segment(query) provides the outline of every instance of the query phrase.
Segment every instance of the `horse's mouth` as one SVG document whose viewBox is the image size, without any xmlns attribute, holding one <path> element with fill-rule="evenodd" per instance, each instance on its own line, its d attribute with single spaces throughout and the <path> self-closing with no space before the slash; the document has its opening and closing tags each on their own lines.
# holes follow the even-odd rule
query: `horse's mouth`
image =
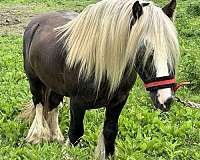
<svg viewBox="0 0 200 160">
<path fill-rule="evenodd" d="M 160 103 L 157 95 L 155 94 L 150 94 L 151 98 L 156 109 L 160 109 L 162 112 L 166 112 L 170 111 L 170 110 L 172 103 L 174 100 L 173 96 L 169 98 L 162 104 Z"/>
</svg>

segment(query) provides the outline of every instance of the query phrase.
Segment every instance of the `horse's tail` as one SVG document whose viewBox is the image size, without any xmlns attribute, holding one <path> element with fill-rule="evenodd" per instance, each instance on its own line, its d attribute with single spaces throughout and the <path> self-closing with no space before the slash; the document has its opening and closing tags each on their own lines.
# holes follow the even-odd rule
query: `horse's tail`
<svg viewBox="0 0 200 160">
<path fill-rule="evenodd" d="M 25 30 L 23 37 L 23 51 L 24 63 L 25 61 L 28 57 L 32 41 L 35 34 L 39 26 L 38 22 L 37 24 L 29 24 Z"/>
<path fill-rule="evenodd" d="M 31 124 L 35 116 L 36 112 L 36 110 L 32 101 L 28 102 L 25 106 L 24 104 L 23 109 L 17 117 L 17 119 L 26 121 L 27 122 L 30 124 Z"/>
<path fill-rule="evenodd" d="M 39 26 L 39 25 L 37 22 L 36 24 L 30 23 L 25 30 L 23 37 L 23 50 L 24 64 L 24 68 L 25 72 L 30 69 L 29 64 L 29 54 L 31 46 L 32 41 L 37 30 Z M 35 108 L 33 102 L 28 102 L 24 107 L 23 111 L 18 115 L 18 118 L 21 119 L 25 120 L 31 123 L 33 119 L 35 116 Z"/>
</svg>

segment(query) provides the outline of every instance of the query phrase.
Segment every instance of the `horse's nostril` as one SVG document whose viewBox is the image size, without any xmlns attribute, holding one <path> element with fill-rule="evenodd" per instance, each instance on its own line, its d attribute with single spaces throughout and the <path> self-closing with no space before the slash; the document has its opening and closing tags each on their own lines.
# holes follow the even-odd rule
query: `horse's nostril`
<svg viewBox="0 0 200 160">
<path fill-rule="evenodd" d="M 171 98 L 167 99 L 167 101 L 163 104 L 167 107 L 169 107 L 171 104 L 173 100 L 172 96 Z"/>
</svg>

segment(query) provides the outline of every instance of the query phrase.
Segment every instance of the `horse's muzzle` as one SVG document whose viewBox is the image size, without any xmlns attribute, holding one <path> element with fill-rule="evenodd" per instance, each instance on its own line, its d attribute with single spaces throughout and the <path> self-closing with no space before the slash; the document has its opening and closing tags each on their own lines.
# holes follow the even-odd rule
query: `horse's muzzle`
<svg viewBox="0 0 200 160">
<path fill-rule="evenodd" d="M 160 109 L 165 112 L 169 111 L 171 107 L 172 101 L 173 103 L 173 99 L 171 96 L 168 100 L 167 98 L 167 101 L 163 104 L 160 105 Z"/>
<path fill-rule="evenodd" d="M 150 96 L 153 102 L 154 106 L 158 109 L 159 109 L 164 112 L 166 112 L 170 110 L 172 102 L 173 102 L 173 96 L 169 97 L 165 102 L 161 103 L 160 102 L 158 98 L 157 92 L 150 92 Z"/>
</svg>

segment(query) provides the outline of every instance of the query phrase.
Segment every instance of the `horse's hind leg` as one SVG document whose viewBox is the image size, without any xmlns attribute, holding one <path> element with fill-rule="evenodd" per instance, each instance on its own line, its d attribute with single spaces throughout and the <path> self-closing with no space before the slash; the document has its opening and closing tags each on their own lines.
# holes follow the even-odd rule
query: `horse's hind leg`
<svg viewBox="0 0 200 160">
<path fill-rule="evenodd" d="M 50 139 L 50 132 L 49 127 L 43 114 L 44 110 L 43 109 L 43 105 L 40 103 L 36 105 L 36 112 L 35 117 L 29 130 L 28 134 L 26 138 L 26 140 L 28 143 L 37 144 L 42 142 L 49 141 Z"/>
<path fill-rule="evenodd" d="M 29 80 L 31 92 L 33 96 L 33 101 L 35 108 L 36 112 L 35 113 L 35 117 L 30 128 L 27 136 L 26 139 L 27 142 L 35 144 L 40 143 L 44 141 L 49 141 L 50 139 L 50 132 L 49 127 L 45 118 L 47 116 L 47 112 L 44 107 L 45 103 L 45 95 L 47 90 L 46 88 L 38 78 L 29 79 Z"/>
<path fill-rule="evenodd" d="M 60 142 L 63 142 L 64 141 L 64 137 L 60 129 L 58 119 L 59 112 L 57 107 L 60 103 L 61 102 L 63 101 L 63 96 L 60 95 L 52 91 L 51 91 L 49 99 L 49 109 L 50 109 L 48 114 L 48 118 L 47 121 L 50 129 L 51 135 L 51 140 L 56 140 Z"/>
</svg>

